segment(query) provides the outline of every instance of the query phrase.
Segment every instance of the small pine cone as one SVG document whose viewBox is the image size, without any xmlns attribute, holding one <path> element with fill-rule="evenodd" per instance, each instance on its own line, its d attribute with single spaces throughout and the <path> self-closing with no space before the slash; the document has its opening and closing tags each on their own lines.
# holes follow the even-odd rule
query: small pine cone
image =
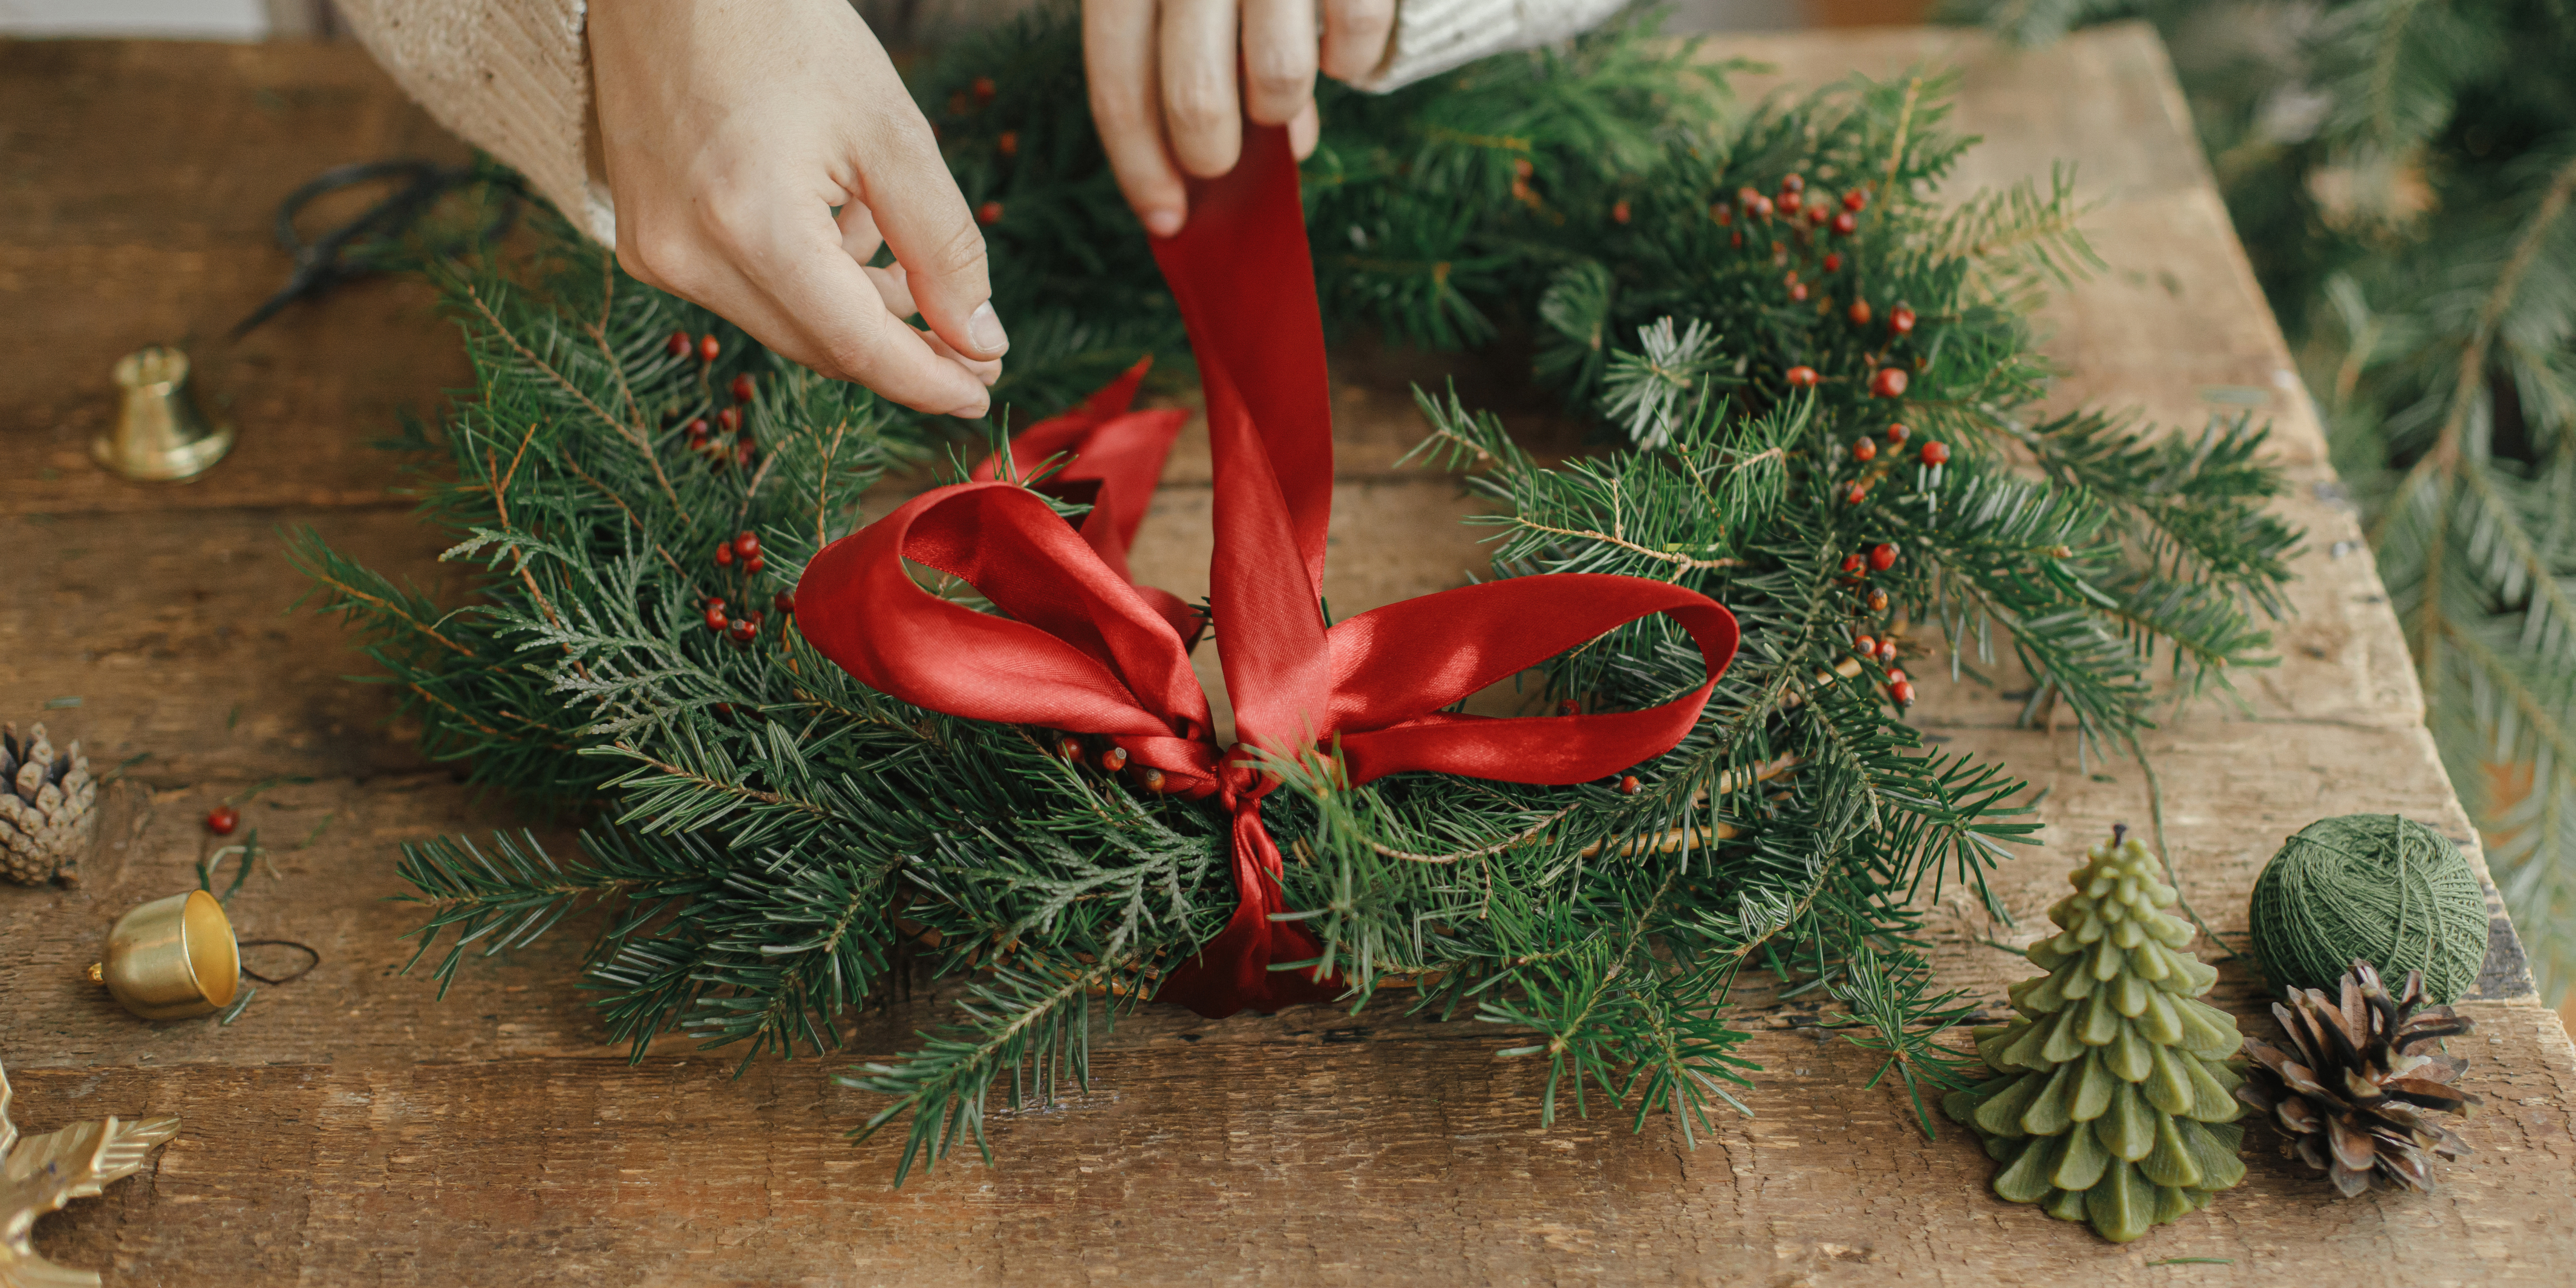
<svg viewBox="0 0 2576 1288">
<path fill-rule="evenodd" d="M 2370 1188 L 2432 1190 L 2434 1156 L 2455 1160 L 2471 1150 L 2456 1132 L 2431 1120 L 2433 1111 L 2470 1115 L 2483 1101 L 2450 1085 L 2466 1067 L 2465 1059 L 2440 1053 L 2439 1039 L 2469 1033 L 2473 1022 L 2446 1005 L 2428 1006 L 2420 972 L 2409 972 L 2402 997 L 2391 999 L 2372 965 L 2359 959 L 2341 979 L 2339 1000 L 2320 990 L 2291 989 L 2289 1004 L 2272 1007 L 2293 1049 L 2285 1051 L 2249 1038 L 2244 1047 L 2254 1062 L 2235 1096 L 2270 1117 L 2302 1162 L 2327 1176 L 2346 1198 Z"/>
<path fill-rule="evenodd" d="M 36 884 L 68 874 L 68 869 L 87 845 L 95 829 L 97 786 L 77 741 L 58 752 L 48 740 L 43 724 L 37 723 L 21 743 L 14 725 L 0 725 L 0 877 L 22 884 Z"/>
</svg>

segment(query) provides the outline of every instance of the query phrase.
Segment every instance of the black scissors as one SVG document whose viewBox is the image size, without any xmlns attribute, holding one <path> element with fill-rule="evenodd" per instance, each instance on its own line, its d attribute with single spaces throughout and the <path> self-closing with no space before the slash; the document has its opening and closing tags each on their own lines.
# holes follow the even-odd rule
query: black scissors
<svg viewBox="0 0 2576 1288">
<path fill-rule="evenodd" d="M 274 216 L 277 241 L 294 257 L 295 271 L 286 284 L 231 330 L 236 339 L 261 325 L 299 298 L 316 297 L 338 286 L 397 266 L 407 258 L 400 245 L 405 234 L 449 190 L 492 175 L 475 167 L 446 167 L 427 160 L 401 159 L 349 164 L 326 170 L 288 195 Z M 294 219 L 311 201 L 346 188 L 389 179 L 401 180 L 398 187 L 355 219 L 307 243 L 298 234 Z M 497 183 L 504 196 L 481 238 L 487 241 L 505 235 L 516 215 L 516 195 Z"/>
</svg>

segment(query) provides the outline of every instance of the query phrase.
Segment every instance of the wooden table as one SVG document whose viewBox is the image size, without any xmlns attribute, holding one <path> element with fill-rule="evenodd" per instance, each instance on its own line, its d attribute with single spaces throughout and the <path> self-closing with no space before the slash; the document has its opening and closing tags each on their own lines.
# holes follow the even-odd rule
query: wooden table
<svg viewBox="0 0 2576 1288">
<path fill-rule="evenodd" d="M 1081 1102 L 999 1120 L 996 1168 L 965 1160 L 892 1191 L 892 1144 L 843 1142 L 876 1102 L 830 1082 L 841 1061 L 755 1062 L 666 1045 L 635 1066 L 606 1048 L 571 981 L 570 942 L 471 965 L 446 1001 L 396 969 L 411 920 L 389 861 L 398 840 L 521 822 L 418 758 L 334 624 L 302 615 L 277 533 L 309 524 L 361 559 L 435 582 L 437 538 L 407 512 L 396 458 L 368 448 L 405 408 L 431 413 L 464 372 L 455 338 L 417 285 L 381 281 L 297 310 L 238 345 L 218 337 L 287 271 L 265 228 L 274 201 L 328 163 L 458 149 L 350 48 L 0 43 L 0 591 L 0 709 L 83 739 L 103 765 L 139 755 L 78 890 L 0 889 L 0 1041 L 25 1123 L 175 1111 L 187 1124 L 149 1172 L 38 1226 L 42 1251 L 125 1284 L 1169 1282 L 2028 1282 L 2409 1284 L 2563 1282 L 2576 1251 L 2575 1055 L 2556 1015 L 2535 1003 L 2505 923 L 2475 1001 L 2474 1082 L 2489 1104 L 2438 1195 L 2335 1201 L 2254 1132 L 2249 1181 L 2206 1212 L 2123 1248 L 1991 1198 L 1984 1155 L 1954 1127 L 1927 1143 L 1890 1089 L 1861 1090 L 1872 1062 L 1794 1007 L 1754 1006 L 1755 1112 L 1688 1150 L 1668 1120 L 1536 1122 L 1541 1068 L 1497 1058 L 1489 1029 L 1315 1010 L 1214 1022 L 1157 1011 L 1117 1030 Z M 1804 85 L 1937 55 L 1965 69 L 1958 121 L 1988 135 L 1961 189 L 2078 161 L 2112 270 L 2049 312 L 2065 399 L 2134 406 L 2169 424 L 2248 404 L 2270 418 L 2296 489 L 2281 508 L 2310 532 L 2277 669 L 2240 678 L 2246 710 L 2208 702 L 2152 736 L 2187 894 L 2226 933 L 2240 930 L 2251 876 L 2287 833 L 2324 814 L 2397 809 L 2474 842 L 2423 729 L 2420 691 L 2311 415 L 2202 165 L 2161 48 L 2144 28 L 2124 26 L 2028 55 L 1921 29 L 1730 40 Z M 117 912 L 193 884 L 210 803 L 267 781 L 245 813 L 276 859 L 232 904 L 245 936 L 301 939 L 325 954 L 319 971 L 266 993 L 234 1025 L 136 1023 L 79 976 Z M 1415 431 L 1396 363 L 1346 363 L 1333 600 L 1361 606 L 1454 584 L 1475 558 L 1451 482 L 1390 468 Z M 2080 847 L 2147 806 L 2135 766 L 2079 768 L 2072 734 L 2013 728 L 2016 706 L 1983 689 L 1931 683 L 1920 721 L 1952 749 L 1992 753 L 2048 791 L 2049 848 L 1998 873 L 2025 943 Z M 244 430 L 235 458 L 194 486 L 138 488 L 93 470 L 84 445 L 108 414 L 111 360 L 154 340 L 191 345 L 209 407 Z M 1189 596 L 1204 582 L 1205 457 L 1183 452 L 1150 520 L 1139 575 Z M 2027 964 L 1978 943 L 1998 928 L 1958 906 L 1931 919 L 1944 978 L 1992 1005 Z M 888 1054 L 933 1013 L 919 1005 L 861 1021 L 860 1050 Z M 2218 998 L 2242 1015 L 2263 1009 L 2244 961 L 2227 962 Z"/>
</svg>

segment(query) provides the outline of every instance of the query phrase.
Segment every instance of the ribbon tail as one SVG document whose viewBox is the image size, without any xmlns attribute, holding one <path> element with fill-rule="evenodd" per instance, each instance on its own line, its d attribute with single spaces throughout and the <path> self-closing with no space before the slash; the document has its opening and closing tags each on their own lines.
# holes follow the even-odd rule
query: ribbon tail
<svg viewBox="0 0 2576 1288">
<path fill-rule="evenodd" d="M 1256 801 L 1237 808 L 1233 821 L 1232 854 L 1240 901 L 1224 930 L 1166 976 L 1155 1000 L 1183 1005 L 1209 1019 L 1225 1018 L 1245 1009 L 1268 1015 L 1295 1004 L 1332 1002 L 1345 992 L 1339 981 L 1317 982 L 1311 970 L 1271 970 L 1273 964 L 1314 960 L 1322 952 L 1320 941 L 1299 922 L 1271 919 L 1287 908 L 1279 878 L 1284 859 L 1261 821 Z"/>
</svg>

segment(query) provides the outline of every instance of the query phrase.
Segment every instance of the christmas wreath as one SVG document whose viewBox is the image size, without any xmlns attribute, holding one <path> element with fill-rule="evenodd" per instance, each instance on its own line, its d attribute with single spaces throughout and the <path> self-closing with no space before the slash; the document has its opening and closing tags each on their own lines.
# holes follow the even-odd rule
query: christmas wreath
<svg viewBox="0 0 2576 1288">
<path fill-rule="evenodd" d="M 990 1097 L 1045 1097 L 1082 1072 L 1090 1025 L 1159 996 L 1211 1012 L 1398 996 L 1494 1024 L 1502 1054 L 1547 1062 L 1549 1116 L 1565 1093 L 1681 1115 L 1687 1133 L 1751 1074 L 1729 1004 L 1756 974 L 1831 993 L 1908 1084 L 1971 1085 L 1931 1036 L 1965 1009 L 1934 990 L 1914 942 L 1920 902 L 2037 829 L 2004 768 L 1928 749 L 1902 718 L 1921 658 L 1968 678 L 2004 648 L 2076 722 L 2086 755 L 2135 750 L 2160 654 L 2187 693 L 2262 662 L 2292 534 L 2261 511 L 2280 484 L 2242 421 L 2169 436 L 2105 415 L 2030 416 L 2048 374 L 2025 317 L 2035 291 L 2089 264 L 2067 178 L 1943 207 L 1933 188 L 1961 152 L 1937 77 L 1852 82 L 1800 101 L 1729 113 L 1720 69 L 1636 26 L 1481 64 L 1385 98 L 1327 93 L 1323 140 L 1301 173 L 1268 135 L 1179 240 L 1151 246 L 1126 214 L 1083 114 L 1078 28 L 1052 12 L 952 50 L 917 81 L 961 184 L 985 221 L 1014 350 L 995 406 L 1076 408 L 995 450 L 774 358 L 704 311 L 621 278 L 608 255 L 557 226 L 536 250 L 439 260 L 479 382 L 417 446 L 448 463 L 426 506 L 478 574 L 470 602 L 446 607 L 304 539 L 298 556 L 422 724 L 423 746 L 485 782 L 585 813 L 580 854 L 548 854 L 530 835 L 440 839 L 405 849 L 439 979 L 604 904 L 587 974 L 607 1028 L 636 1051 L 669 1030 L 779 1054 L 832 1051 L 903 969 L 959 980 L 955 1021 L 845 1080 L 890 1098 L 863 1131 L 909 1116 L 905 1169 L 982 1133 Z M 1331 474 L 1319 332 L 1356 326 L 1431 348 L 1531 336 L 1537 378 L 1597 421 L 1605 447 L 1549 468 L 1455 396 L 1422 396 L 1426 463 L 1466 471 L 1496 530 L 1493 579 L 1336 622 L 1316 595 Z M 1196 359 L 1219 471 L 1216 590 L 1202 607 L 1128 586 L 1122 558 L 1182 411 L 1130 410 L 1151 352 L 1167 379 Z M 856 500 L 892 468 L 947 457 L 954 480 L 853 535 Z M 1203 629 L 1221 641 L 1244 742 L 1219 748 L 1186 659 Z M 1556 716 L 1482 721 L 1459 700 L 1523 669 Z"/>
</svg>

